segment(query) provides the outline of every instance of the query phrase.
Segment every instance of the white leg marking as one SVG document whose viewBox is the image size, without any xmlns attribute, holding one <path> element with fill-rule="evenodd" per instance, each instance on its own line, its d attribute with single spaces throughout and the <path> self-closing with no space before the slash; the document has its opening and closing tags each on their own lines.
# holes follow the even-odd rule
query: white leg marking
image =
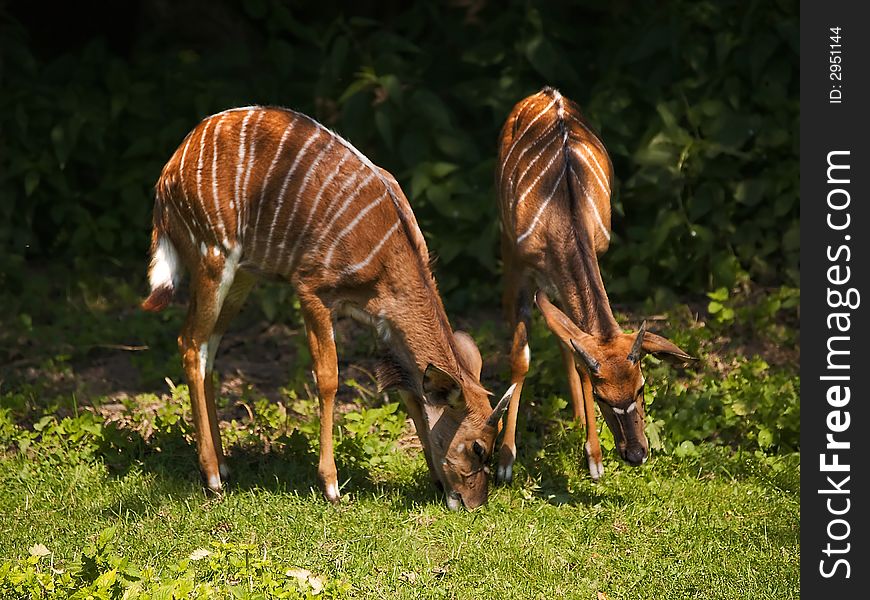
<svg viewBox="0 0 870 600">
<path fill-rule="evenodd" d="M 288 185 L 301 160 L 306 153 L 311 144 L 319 137 L 319 128 L 314 133 L 305 143 L 299 151 L 293 163 L 286 173 L 279 193 L 278 200 L 268 234 L 264 258 L 264 262 L 268 263 L 272 252 L 272 245 L 274 238 L 274 233 L 281 211 L 284 199 Z"/>
<path fill-rule="evenodd" d="M 227 294 L 233 282 L 235 274 L 237 270 L 242 249 L 240 245 L 236 245 L 229 253 L 225 260 L 216 300 L 217 304 L 217 310 L 219 311 L 223 304 Z"/>
<path fill-rule="evenodd" d="M 329 482 L 326 487 L 326 493 L 328 498 L 333 501 L 337 500 L 340 496 L 338 487 L 336 482 Z"/>
<path fill-rule="evenodd" d="M 208 342 L 206 342 L 200 345 L 200 374 L 204 381 L 207 370 L 209 353 Z"/>
<path fill-rule="evenodd" d="M 345 274 L 351 274 L 356 272 L 367 266 L 373 259 L 387 241 L 398 228 L 401 222 L 396 221 L 392 227 L 388 230 L 381 240 L 371 251 L 365 259 L 344 269 Z"/>
<path fill-rule="evenodd" d="M 209 478 L 208 485 L 211 490 L 217 492 L 222 490 L 222 486 L 221 481 L 219 475 L 214 475 Z"/>
<path fill-rule="evenodd" d="M 212 334 L 209 339 L 208 343 L 207 360 L 205 371 L 209 373 L 213 371 L 216 354 L 222 338 L 222 335 L 218 334 Z"/>
<path fill-rule="evenodd" d="M 202 257 L 206 256 L 208 250 L 206 245 L 205 242 L 201 242 L 200 245 L 200 250 Z"/>
<path fill-rule="evenodd" d="M 589 442 L 586 441 L 585 448 L 590 475 L 595 482 L 603 475 L 604 470 L 603 465 L 600 461 L 596 462 L 593 458 L 591 452 L 591 446 Z"/>
<path fill-rule="evenodd" d="M 219 463 L 219 471 L 221 478 L 225 480 L 229 479 L 230 474 L 230 470 L 226 463 Z"/>
<path fill-rule="evenodd" d="M 325 258 L 325 267 L 329 267 L 334 252 L 343 237 L 353 230 L 366 214 L 381 203 L 387 196 L 387 192 L 385 192 L 366 207 L 360 211 L 357 215 L 336 237 Z"/>
<path fill-rule="evenodd" d="M 518 237 L 517 242 L 519 244 L 531 234 L 534 230 L 548 204 L 555 194 L 561 184 L 566 172 L 566 168 L 563 168 L 554 187 L 546 199 L 540 206 L 532 222 L 524 234 Z"/>
<path fill-rule="evenodd" d="M 509 453 L 509 457 L 505 464 L 501 464 L 500 460 L 496 473 L 497 481 L 506 483 L 512 481 L 512 467 L 515 461 L 516 455 L 515 449 L 508 446 Z"/>
</svg>

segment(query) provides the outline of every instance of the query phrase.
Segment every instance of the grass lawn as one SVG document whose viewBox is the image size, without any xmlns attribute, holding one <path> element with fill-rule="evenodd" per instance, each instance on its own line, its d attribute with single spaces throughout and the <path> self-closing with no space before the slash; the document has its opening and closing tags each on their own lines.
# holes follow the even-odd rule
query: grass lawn
<svg viewBox="0 0 870 600">
<path fill-rule="evenodd" d="M 776 472 L 769 464 L 712 450 L 693 460 L 658 456 L 642 469 L 629 469 L 609 460 L 609 473 L 596 485 L 578 471 L 577 432 L 568 431 L 546 447 L 512 487 L 495 489 L 487 506 L 475 512 L 451 513 L 429 487 L 425 464 L 417 452 L 404 453 L 376 472 L 376 483 L 355 472 L 345 486 L 345 500 L 337 507 L 329 506 L 314 490 L 315 454 L 280 451 L 269 455 L 246 454 L 231 461 L 237 480 L 223 498 L 206 498 L 195 475 L 193 448 L 179 446 L 169 454 L 155 453 L 117 473 L 102 460 L 86 460 L 74 453 L 5 457 L 0 463 L 0 556 L 25 558 L 33 544 L 44 543 L 57 563 L 71 560 L 106 527 L 116 527 L 113 542 L 116 552 L 137 565 L 165 569 L 215 541 L 249 544 L 253 555 L 264 556 L 281 572 L 295 566 L 350 585 L 347 597 L 461 598 L 797 598 L 799 577 L 799 499 L 797 464 L 782 464 Z M 211 580 L 218 587 L 238 583 L 237 576 Z"/>
<path fill-rule="evenodd" d="M 413 598 L 639 598 L 799 598 L 799 454 L 787 448 L 782 398 L 796 405 L 797 368 L 735 358 L 744 350 L 722 349 L 721 335 L 696 330 L 678 343 L 708 358 L 702 372 L 678 373 L 663 365 L 647 362 L 651 439 L 659 448 L 641 469 L 626 466 L 607 450 L 603 480 L 592 484 L 582 460 L 583 431 L 568 419 L 558 351 L 553 340 L 533 331 L 533 391 L 521 414 L 518 464 L 513 485 L 492 488 L 488 505 L 473 512 L 450 513 L 431 485 L 409 421 L 398 405 L 372 391 L 366 379 L 368 343 L 345 335 L 343 375 L 336 457 L 344 500 L 337 506 L 328 505 L 316 490 L 317 414 L 297 330 L 260 327 L 261 340 L 228 338 L 216 364 L 223 374 L 220 412 L 233 480 L 223 497 L 206 496 L 198 478 L 185 386 L 179 384 L 174 341 L 180 309 L 158 319 L 91 302 L 90 309 L 83 304 L 41 330 L 38 317 L 28 318 L 29 337 L 0 336 L 11 349 L 0 385 L 0 598 L 69 597 L 73 590 L 93 598 L 262 597 Z M 292 355 L 301 366 L 283 365 L 278 378 L 257 369 L 258 356 Z M 487 357 L 502 349 L 497 324 L 484 325 L 475 331 Z M 139 374 L 134 386 L 117 383 L 125 369 Z M 498 362 L 483 367 L 495 376 L 486 384 L 498 392 Z M 119 352 L 132 358 L 131 367 L 111 358 Z M 127 352 L 138 344 L 150 345 L 152 352 Z M 100 341 L 129 345 L 121 351 Z M 162 374 L 176 381 L 170 392 Z"/>
</svg>

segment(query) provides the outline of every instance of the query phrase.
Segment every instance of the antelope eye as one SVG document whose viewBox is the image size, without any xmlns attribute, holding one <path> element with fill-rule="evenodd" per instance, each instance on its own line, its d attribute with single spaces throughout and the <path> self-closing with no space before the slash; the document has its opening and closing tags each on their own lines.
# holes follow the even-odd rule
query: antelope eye
<svg viewBox="0 0 870 600">
<path fill-rule="evenodd" d="M 481 460 L 485 459 L 486 451 L 482 444 L 477 441 L 473 442 L 473 451 Z"/>
</svg>

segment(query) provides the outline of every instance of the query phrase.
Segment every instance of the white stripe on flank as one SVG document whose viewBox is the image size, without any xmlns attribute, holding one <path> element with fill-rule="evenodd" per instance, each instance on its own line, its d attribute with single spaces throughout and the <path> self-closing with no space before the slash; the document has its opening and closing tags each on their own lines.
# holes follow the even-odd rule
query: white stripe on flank
<svg viewBox="0 0 870 600">
<path fill-rule="evenodd" d="M 230 208 L 234 209 L 236 205 L 239 205 L 240 186 L 242 173 L 244 164 L 245 154 L 247 150 L 246 141 L 246 136 L 248 123 L 254 111 L 249 110 L 243 120 L 240 132 L 238 147 L 238 157 L 234 187 L 234 195 L 230 202 Z"/>
<path fill-rule="evenodd" d="M 361 192 L 375 176 L 372 172 L 357 186 L 357 189 L 349 196 L 346 199 L 342 206 L 334 213 L 332 218 L 322 230 L 318 243 L 318 248 L 327 236 L 338 219 L 344 213 L 351 203 Z M 356 173 L 354 177 L 349 179 L 335 195 L 336 198 L 340 198 L 342 194 L 356 178 Z M 327 211 L 332 207 L 330 206 Z"/>
<path fill-rule="evenodd" d="M 549 162 L 538 174 L 531 184 L 526 189 L 516 200 L 512 209 L 516 210 L 519 205 L 534 188 L 540 180 L 548 171 L 558 157 L 563 156 L 562 152 L 556 152 Z M 564 173 L 559 176 L 561 177 Z"/>
<path fill-rule="evenodd" d="M 543 139 L 549 136 L 556 127 L 558 123 L 554 123 L 543 132 L 534 140 L 525 146 L 516 159 L 516 164 L 508 180 L 508 184 L 511 189 L 514 190 L 514 184 L 516 180 L 516 174 L 520 166 L 522 160 L 526 153 L 530 151 Z M 549 145 L 550 141 L 545 144 L 543 151 Z M 537 158 L 532 161 L 533 163 Z"/>
<path fill-rule="evenodd" d="M 326 255 L 324 264 L 327 269 L 330 265 L 332 258 L 334 252 L 343 237 L 353 230 L 366 214 L 379 205 L 388 194 L 389 193 L 385 191 L 382 195 L 359 212 L 355 218 L 342 230 L 338 234 Z"/>
<path fill-rule="evenodd" d="M 578 144 L 580 145 L 572 145 L 571 147 L 577 157 L 586 164 L 588 170 L 592 172 L 598 184 L 605 193 L 610 193 L 610 187 L 605 181 L 607 177 L 603 170 L 589 149 L 585 144 Z M 578 152 L 578 146 L 579 146 L 588 157 L 585 157 Z M 594 163 L 595 168 L 591 167 Z"/>
<path fill-rule="evenodd" d="M 369 168 L 372 172 L 385 187 L 395 208 L 400 215 L 405 214 L 401 205 L 398 197 L 395 193 L 390 183 L 384 176 L 380 169 L 372 163 L 370 159 L 363 154 L 355 147 L 342 137 L 311 118 L 307 117 L 312 123 L 332 136 L 341 144 L 353 153 L 365 166 Z"/>
<path fill-rule="evenodd" d="M 398 228 L 401 223 L 397 220 L 391 228 L 387 232 L 379 243 L 375 246 L 364 260 L 352 265 L 343 270 L 347 274 L 352 274 L 367 266 L 373 259 L 387 241 Z"/>
<path fill-rule="evenodd" d="M 526 167 L 514 183 L 512 181 L 511 190 L 515 197 L 517 192 L 516 186 L 521 185 L 523 180 L 528 173 L 545 154 L 548 149 L 554 142 L 558 142 L 558 138 L 553 137 Z M 542 172 L 538 174 L 538 180 L 542 173 L 552 164 L 552 160 Z M 514 202 L 514 208 L 517 206 L 519 201 L 518 200 Z M 560 148 L 556 148 L 556 153 L 558 156 Z M 519 168 L 519 162 L 516 167 Z"/>
<path fill-rule="evenodd" d="M 225 246 L 229 246 L 226 234 L 226 229 L 222 217 L 218 192 L 217 169 L 217 148 L 218 138 L 225 115 L 222 115 L 218 121 L 214 129 L 213 140 L 212 175 L 212 187 L 213 201 L 218 221 L 221 231 Z M 217 238 L 217 230 L 215 234 Z"/>
<path fill-rule="evenodd" d="M 539 208 L 532 222 L 524 234 L 518 237 L 517 244 L 521 243 L 525 239 L 532 233 L 549 202 L 553 197 L 561 184 L 567 169 L 567 164 L 562 170 L 552 190 L 546 199 Z"/>
<path fill-rule="evenodd" d="M 309 147 L 319 136 L 319 130 L 315 130 L 314 135 L 310 136 L 298 153 L 294 161 L 285 176 L 278 198 L 268 236 L 267 241 L 264 258 L 264 262 L 268 264 L 268 260 L 271 255 L 275 229 L 281 210 L 288 185 L 292 176 Z"/>
<path fill-rule="evenodd" d="M 203 162 L 205 147 L 205 142 L 209 126 L 212 122 L 211 120 L 206 123 L 200 142 L 200 150 L 197 162 L 196 175 L 197 195 L 201 204 L 203 198 L 202 189 L 202 178 Z M 207 217 L 207 211 L 203 211 L 205 212 Z"/>
<path fill-rule="evenodd" d="M 261 184 L 261 191 L 254 229 L 254 234 L 256 237 L 259 233 L 260 220 L 262 213 L 265 196 L 268 186 L 268 182 L 278 162 L 282 155 L 282 151 L 289 136 L 294 127 L 296 120 L 295 115 L 291 113 L 292 120 L 285 129 L 279 142 L 277 149 L 264 178 Z"/>
<path fill-rule="evenodd" d="M 291 213 L 286 223 L 286 232 L 289 233 L 293 225 L 296 214 L 301 204 L 305 201 L 304 192 L 310 182 L 313 175 L 317 172 L 319 165 L 324 158 L 330 156 L 329 151 L 334 143 L 334 138 L 330 138 L 324 147 L 322 147 L 318 154 L 312 161 L 306 173 L 303 177 L 302 183 L 298 189 L 296 195 Z M 278 263 L 280 272 L 284 272 L 283 269 L 284 262 L 279 256 Z M 287 239 L 286 236 L 278 245 L 279 249 L 284 249 Z M 289 259 L 289 253 L 283 256 Z M 291 264 L 285 265 L 289 268 Z"/>
<path fill-rule="evenodd" d="M 588 190 L 585 184 L 574 170 L 573 165 L 570 170 L 578 182 L 582 186 L 585 193 L 584 195 L 591 206 L 596 222 L 606 238 L 609 241 L 611 237 L 610 233 L 604 224 L 600 214 L 592 196 L 588 192 Z"/>
<path fill-rule="evenodd" d="M 538 119 L 548 112 L 551 107 L 555 104 L 556 100 L 554 98 L 535 118 L 531 120 L 524 130 L 518 135 L 514 139 L 507 153 L 502 164 L 507 164 L 511 155 L 519 142 L 531 128 Z"/>
<path fill-rule="evenodd" d="M 256 135 L 265 112 L 261 110 L 255 123 L 251 137 L 251 141 L 247 152 L 248 158 L 246 167 L 246 171 L 242 187 L 240 199 L 244 202 L 244 211 L 240 210 L 237 222 L 237 238 L 241 238 L 243 230 L 247 229 L 251 202 L 248 199 L 248 189 L 251 177 L 255 157 L 256 141 Z M 244 229 L 242 226 L 241 214 L 245 214 L 244 225 Z"/>
<path fill-rule="evenodd" d="M 184 167 L 186 155 L 191 141 L 193 137 L 192 133 L 188 138 L 183 149 L 179 167 L 179 182 L 184 200 L 190 210 L 190 205 L 184 180 Z"/>
<path fill-rule="evenodd" d="M 322 183 L 312 203 L 308 216 L 304 225 L 297 235 L 295 244 L 291 252 L 287 265 L 288 269 L 292 269 L 296 259 L 296 255 L 305 236 L 310 226 L 312 220 L 316 212 L 323 194 L 333 180 L 339 173 L 346 160 L 352 156 L 352 153 L 345 151 L 343 156 L 336 166 L 334 170 Z"/>
</svg>

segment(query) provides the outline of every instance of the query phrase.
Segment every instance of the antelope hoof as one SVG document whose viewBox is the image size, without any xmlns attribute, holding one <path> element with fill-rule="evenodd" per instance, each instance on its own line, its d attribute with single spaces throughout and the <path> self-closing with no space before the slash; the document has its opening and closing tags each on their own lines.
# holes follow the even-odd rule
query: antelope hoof
<svg viewBox="0 0 870 600">
<path fill-rule="evenodd" d="M 231 471 L 226 463 L 220 463 L 219 467 L 219 471 L 220 477 L 223 482 L 228 482 L 231 477 Z"/>
<path fill-rule="evenodd" d="M 587 462 L 591 477 L 594 482 L 597 482 L 603 474 L 604 470 L 603 464 L 600 456 L 596 457 L 592 455 L 588 441 L 585 446 L 585 451 Z"/>
<path fill-rule="evenodd" d="M 338 486 L 336 482 L 331 482 L 322 485 L 324 497 L 332 504 L 338 504 L 340 500 L 340 495 Z"/>
<path fill-rule="evenodd" d="M 512 482 L 513 476 L 513 465 L 515 461 L 515 454 L 513 450 L 506 446 L 502 446 L 500 451 L 499 464 L 496 473 L 496 479 L 497 483 L 508 484 Z"/>
<path fill-rule="evenodd" d="M 207 492 L 209 492 L 215 495 L 219 496 L 223 494 L 223 486 L 221 477 L 218 473 L 210 476 L 205 476 L 203 473 L 203 477 Z"/>
</svg>

